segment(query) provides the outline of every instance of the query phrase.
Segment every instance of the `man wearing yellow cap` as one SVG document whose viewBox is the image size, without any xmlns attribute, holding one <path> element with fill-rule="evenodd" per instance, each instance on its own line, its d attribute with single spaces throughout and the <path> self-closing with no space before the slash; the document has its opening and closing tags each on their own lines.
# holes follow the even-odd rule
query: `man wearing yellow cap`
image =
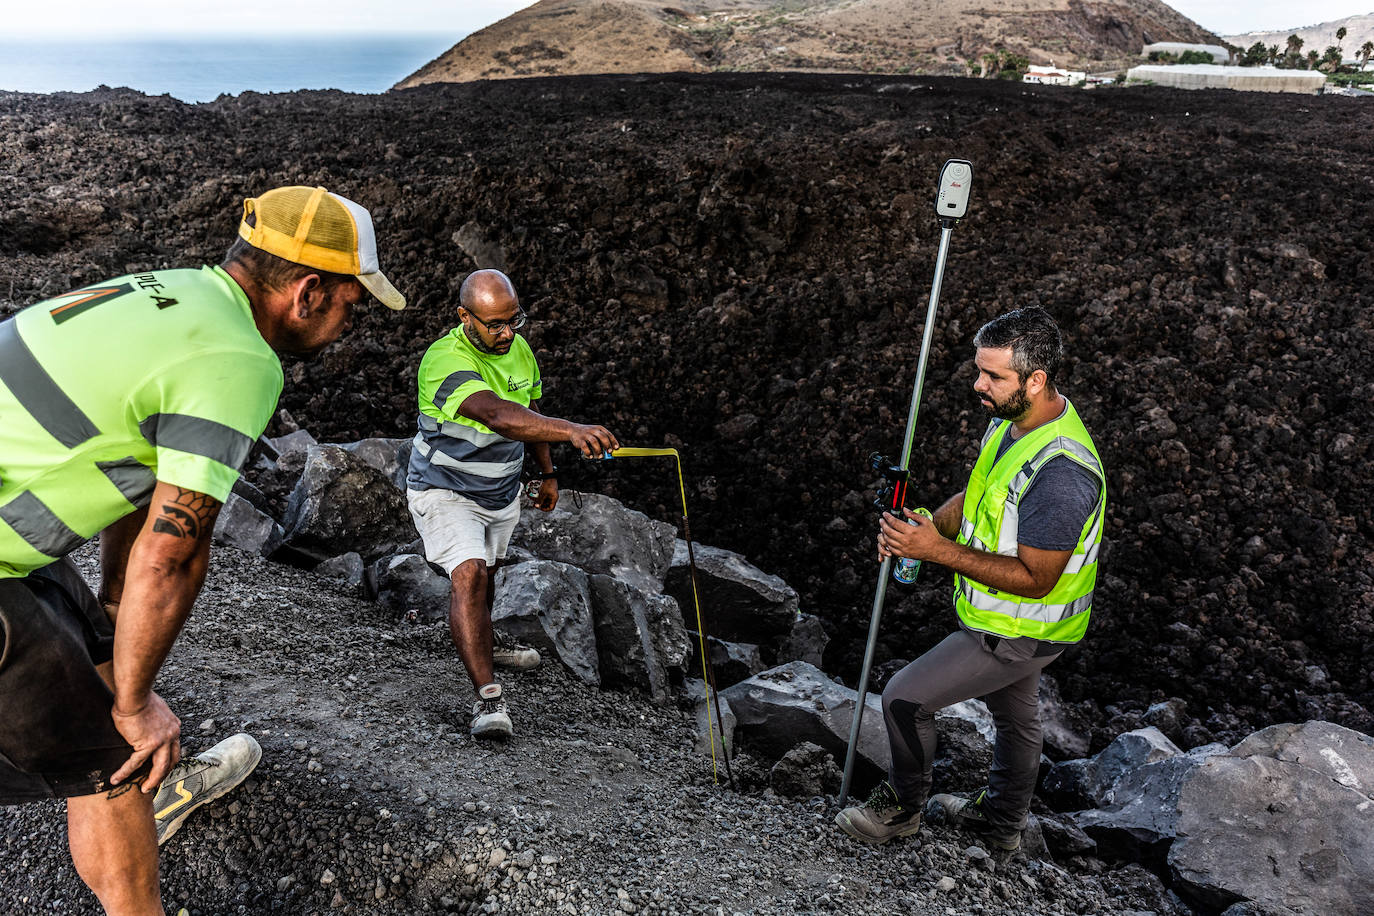
<svg viewBox="0 0 1374 916">
<path fill-rule="evenodd" d="M 360 206 L 323 188 L 287 187 L 246 201 L 237 239 L 220 266 L 136 273 L 88 286 L 26 308 L 0 326 L 0 707 L 0 804 L 67 798 L 70 849 L 76 869 L 109 914 L 161 914 L 156 849 L 196 807 L 227 792 L 251 772 L 262 752 L 250 735 L 236 735 L 197 758 L 180 761 L 180 721 L 151 687 L 203 583 L 214 521 L 250 448 L 274 412 L 284 379 L 277 352 L 313 357 L 350 327 L 352 307 L 374 296 L 395 310 L 406 302 L 380 272 L 370 214 Z M 98 601 L 65 556 L 99 533 L 102 575 Z"/>
</svg>

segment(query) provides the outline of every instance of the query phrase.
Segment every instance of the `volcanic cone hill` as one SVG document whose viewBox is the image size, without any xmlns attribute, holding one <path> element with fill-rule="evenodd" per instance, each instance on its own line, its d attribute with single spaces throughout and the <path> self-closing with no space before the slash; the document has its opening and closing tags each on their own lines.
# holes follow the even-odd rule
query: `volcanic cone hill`
<svg viewBox="0 0 1374 916">
<path fill-rule="evenodd" d="M 983 72 L 982 56 L 1002 50 L 1023 55 L 1033 62 L 1096 70 L 1120 68 L 1137 56 L 1144 44 L 1157 41 L 1218 42 L 1216 37 L 1158 0 L 1119 0 L 1113 3 L 1076 0 L 688 0 L 669 4 L 658 0 L 543 0 L 471 35 L 397 85 L 401 89 L 428 83 L 550 75 L 687 71 L 755 71 L 784 70 L 964 74 Z"/>
</svg>

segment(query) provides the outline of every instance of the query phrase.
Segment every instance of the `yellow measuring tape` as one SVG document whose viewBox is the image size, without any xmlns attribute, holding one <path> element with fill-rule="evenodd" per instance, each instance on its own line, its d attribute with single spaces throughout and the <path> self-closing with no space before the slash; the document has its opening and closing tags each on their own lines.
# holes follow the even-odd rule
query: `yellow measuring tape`
<svg viewBox="0 0 1374 916">
<path fill-rule="evenodd" d="M 651 448 L 621 447 L 604 454 L 603 458 L 672 457 L 676 463 L 682 507 L 684 538 L 688 546 L 689 564 L 689 574 L 697 623 L 697 632 L 706 694 L 708 733 L 712 760 L 713 782 L 719 783 L 717 766 L 716 745 L 717 728 L 721 729 L 721 746 L 728 777 L 733 789 L 734 783 L 728 752 L 725 746 L 718 698 L 715 694 L 714 680 L 707 662 L 706 632 L 702 619 L 696 576 L 693 546 L 688 518 L 685 484 L 680 455 L 675 448 Z M 711 724 L 711 712 L 714 700 L 716 723 Z"/>
</svg>

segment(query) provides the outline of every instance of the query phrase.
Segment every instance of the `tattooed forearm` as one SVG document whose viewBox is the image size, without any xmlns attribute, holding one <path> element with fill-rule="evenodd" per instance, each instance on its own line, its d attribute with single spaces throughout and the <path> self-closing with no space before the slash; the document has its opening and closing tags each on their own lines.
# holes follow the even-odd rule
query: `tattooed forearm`
<svg viewBox="0 0 1374 916">
<path fill-rule="evenodd" d="M 177 537 L 197 540 L 210 530 L 221 504 L 210 496 L 192 490 L 177 488 L 177 497 L 160 505 L 152 531 Z"/>
</svg>

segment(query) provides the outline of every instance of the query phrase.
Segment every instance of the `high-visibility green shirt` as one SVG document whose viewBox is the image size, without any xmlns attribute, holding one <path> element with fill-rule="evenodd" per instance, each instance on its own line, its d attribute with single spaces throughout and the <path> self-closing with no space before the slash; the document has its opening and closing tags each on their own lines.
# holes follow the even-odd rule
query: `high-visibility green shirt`
<svg viewBox="0 0 1374 916">
<path fill-rule="evenodd" d="M 507 354 L 490 354 L 477 350 L 460 325 L 431 345 L 422 359 L 418 375 L 419 426 L 411 456 L 407 484 L 411 490 L 438 488 L 455 491 L 492 510 L 505 507 L 518 497 L 525 444 L 504 437 L 478 421 L 457 413 L 465 398 L 478 391 L 490 391 L 504 399 L 525 407 L 542 396 L 542 381 L 534 355 L 526 340 L 517 333 Z"/>
<path fill-rule="evenodd" d="M 79 289 L 26 308 L 0 326 L 0 577 L 20 577 L 59 558 L 150 499 L 156 480 L 225 500 L 248 452 L 272 415 L 284 381 L 279 360 L 257 330 L 246 294 L 222 268 L 207 267 L 133 274 Z"/>
</svg>

